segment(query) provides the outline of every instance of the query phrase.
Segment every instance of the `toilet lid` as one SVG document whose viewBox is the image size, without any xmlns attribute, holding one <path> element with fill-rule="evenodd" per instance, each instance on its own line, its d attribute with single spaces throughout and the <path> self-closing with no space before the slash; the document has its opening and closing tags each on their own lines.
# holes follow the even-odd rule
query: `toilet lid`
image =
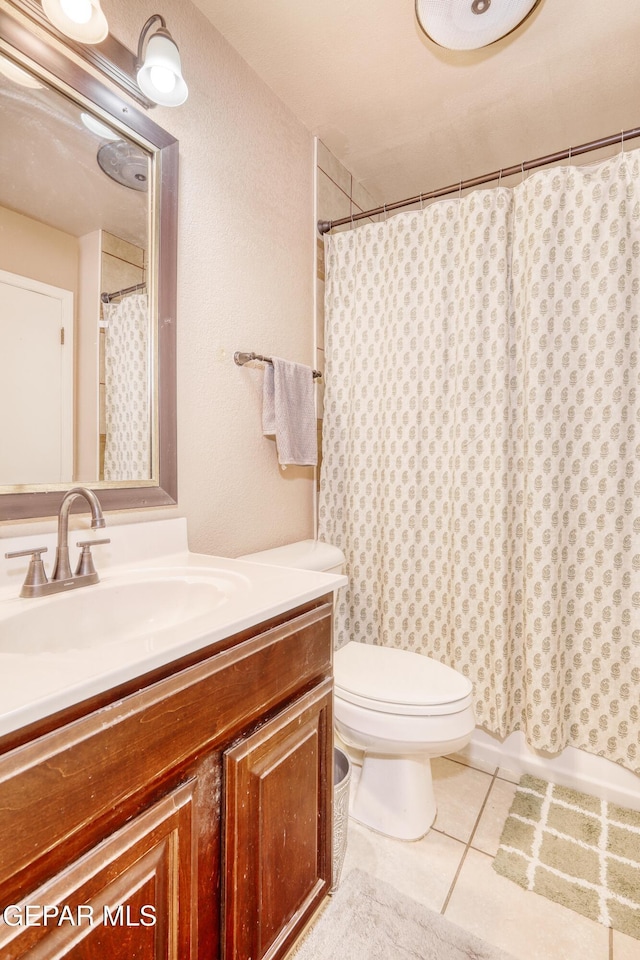
<svg viewBox="0 0 640 960">
<path fill-rule="evenodd" d="M 470 680 L 454 669 L 429 657 L 398 649 L 372 645 L 351 641 L 336 652 L 334 660 L 335 683 L 340 695 L 355 702 L 363 700 L 375 701 L 381 704 L 393 704 L 403 707 L 426 707 L 453 704 L 470 697 L 473 688 Z"/>
</svg>

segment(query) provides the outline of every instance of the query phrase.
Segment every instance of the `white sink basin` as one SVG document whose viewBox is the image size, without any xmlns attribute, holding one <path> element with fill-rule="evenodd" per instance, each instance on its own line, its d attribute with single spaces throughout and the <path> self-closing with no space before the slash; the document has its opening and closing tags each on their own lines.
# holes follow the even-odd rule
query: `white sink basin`
<svg viewBox="0 0 640 960">
<path fill-rule="evenodd" d="M 135 640 L 144 636 L 150 643 L 161 632 L 180 626 L 195 626 L 194 622 L 207 617 L 227 602 L 232 595 L 247 584 L 246 578 L 229 571 L 174 569 L 107 578 L 97 584 L 41 599 L 20 600 L 16 605 L 9 604 L 5 614 L 0 620 L 0 654 L 36 655 L 95 649 L 118 642 Z"/>
<path fill-rule="evenodd" d="M 0 563 L 0 737 L 189 656 L 328 593 L 347 582 L 345 577 L 192 553 L 188 550 L 186 521 L 182 518 L 109 526 L 109 544 L 97 545 L 93 554 L 101 582 L 36 600 L 18 597 L 28 566 L 28 556 L 22 562 Z M 3 539 L 3 553 L 46 547 L 50 558 L 55 551 L 57 533 L 53 532 Z"/>
</svg>

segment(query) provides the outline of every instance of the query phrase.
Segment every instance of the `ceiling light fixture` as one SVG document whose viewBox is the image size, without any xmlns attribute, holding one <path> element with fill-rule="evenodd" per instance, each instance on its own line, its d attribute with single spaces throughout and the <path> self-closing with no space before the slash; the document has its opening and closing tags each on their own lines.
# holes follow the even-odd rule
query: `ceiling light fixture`
<svg viewBox="0 0 640 960">
<path fill-rule="evenodd" d="M 87 44 L 97 44 L 104 40 L 108 33 L 108 24 L 100 5 L 100 0 L 42 0 L 42 5 L 44 12 L 53 25 L 64 34 L 74 40 Z"/>
<path fill-rule="evenodd" d="M 156 13 L 148 19 L 141 31 L 137 54 L 137 82 L 143 93 L 152 101 L 162 106 L 179 106 L 187 100 L 188 90 L 182 74 L 180 57 L 178 48 L 167 28 L 164 18 Z M 159 24 L 155 32 L 147 39 L 149 32 L 157 24 Z"/>
<path fill-rule="evenodd" d="M 416 0 L 415 7 L 417 20 L 424 33 L 434 42 L 440 46 L 454 50 L 469 50 L 485 47 L 497 41 L 515 30 L 533 11 L 541 0 Z"/>
</svg>

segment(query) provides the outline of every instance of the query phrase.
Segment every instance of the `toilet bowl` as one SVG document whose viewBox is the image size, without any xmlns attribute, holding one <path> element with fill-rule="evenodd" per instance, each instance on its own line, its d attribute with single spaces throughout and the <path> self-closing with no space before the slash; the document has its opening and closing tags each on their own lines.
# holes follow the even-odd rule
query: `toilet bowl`
<svg viewBox="0 0 640 960">
<path fill-rule="evenodd" d="M 471 682 L 455 670 L 426 656 L 397 649 L 350 642 L 336 652 L 334 663 L 335 689 L 334 712 L 336 729 L 345 744 L 363 753 L 362 770 L 350 812 L 353 818 L 382 834 L 404 840 L 416 840 L 427 833 L 437 814 L 431 774 L 430 759 L 460 750 L 468 743 L 475 726 Z"/>
<path fill-rule="evenodd" d="M 470 741 L 475 726 L 471 681 L 454 669 L 428 657 L 413 652 L 350 641 L 334 654 L 334 716 L 336 729 L 346 748 L 362 755 L 362 770 L 349 813 L 354 819 L 384 835 L 403 840 L 417 840 L 428 832 L 437 814 L 431 774 L 430 759 L 458 751 Z M 241 557 L 256 562 L 329 572 L 343 572 L 344 556 L 337 548 L 319 541 L 308 540 Z"/>
</svg>

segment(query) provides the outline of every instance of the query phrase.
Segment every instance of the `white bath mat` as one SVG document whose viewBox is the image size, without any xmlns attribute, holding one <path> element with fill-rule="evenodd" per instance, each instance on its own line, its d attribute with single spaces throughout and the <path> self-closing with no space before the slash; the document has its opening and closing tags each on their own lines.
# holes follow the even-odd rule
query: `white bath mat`
<svg viewBox="0 0 640 960">
<path fill-rule="evenodd" d="M 292 956 L 291 960 L 397 960 L 513 960 L 506 952 L 488 944 L 420 904 L 408 898 L 389 885 L 359 870 L 352 870 L 345 878 L 315 924 Z"/>
</svg>

